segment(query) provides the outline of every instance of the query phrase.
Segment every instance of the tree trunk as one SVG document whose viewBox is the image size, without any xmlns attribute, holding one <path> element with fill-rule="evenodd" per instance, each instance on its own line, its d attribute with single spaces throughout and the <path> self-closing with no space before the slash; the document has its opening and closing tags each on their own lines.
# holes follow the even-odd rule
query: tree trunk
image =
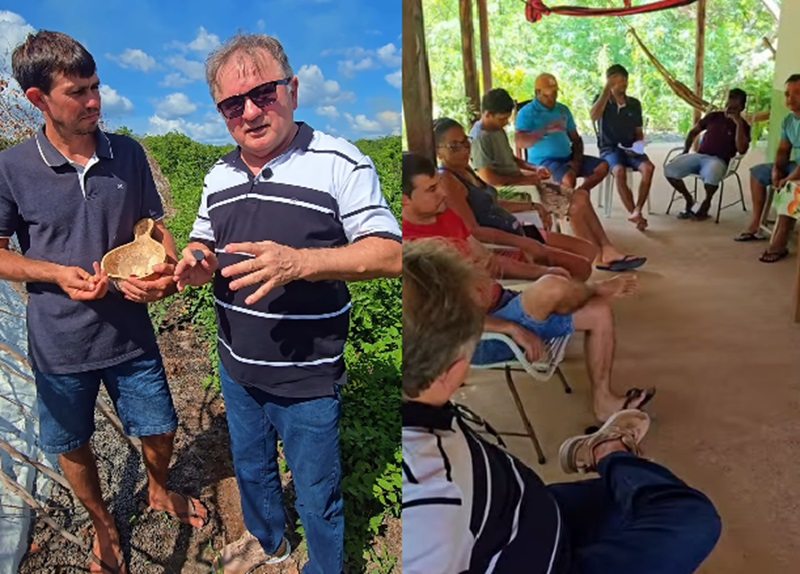
<svg viewBox="0 0 800 574">
<path fill-rule="evenodd" d="M 461 27 L 462 53 L 465 91 L 468 107 L 468 112 L 471 122 L 478 119 L 480 115 L 480 103 L 474 46 L 474 29 L 472 17 L 472 0 L 459 0 L 459 11 Z"/>
<path fill-rule="evenodd" d="M 704 57 L 705 35 L 706 9 L 706 0 L 699 0 L 697 4 L 696 50 L 695 63 L 695 94 L 702 99 L 703 95 L 704 73 Z M 693 118 L 695 123 L 701 118 L 701 110 L 694 109 Z"/>
<path fill-rule="evenodd" d="M 424 26 L 421 0 L 404 0 L 402 6 L 402 68 L 403 72 L 402 91 L 404 120 L 409 151 L 419 154 L 435 161 L 435 150 L 432 126 L 432 94 L 427 54 L 425 44 Z"/>
<path fill-rule="evenodd" d="M 476 0 L 477 4 L 479 23 L 480 45 L 483 91 L 484 94 L 492 89 L 492 84 L 491 61 L 489 43 L 488 17 L 486 0 Z"/>
</svg>

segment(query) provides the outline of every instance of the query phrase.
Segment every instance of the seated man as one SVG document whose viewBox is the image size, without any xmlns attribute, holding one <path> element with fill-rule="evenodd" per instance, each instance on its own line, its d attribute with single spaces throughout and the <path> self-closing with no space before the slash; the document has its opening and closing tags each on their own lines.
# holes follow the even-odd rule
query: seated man
<svg viewBox="0 0 800 574">
<path fill-rule="evenodd" d="M 410 574 L 446 574 L 492 572 L 499 574 L 689 574 L 695 571 L 715 546 L 721 531 L 720 517 L 706 495 L 690 487 L 664 467 L 639 456 L 640 444 L 650 424 L 646 414 L 635 409 L 616 412 L 597 433 L 570 438 L 560 448 L 560 465 L 566 473 L 597 471 L 599 478 L 546 486 L 534 471 L 502 448 L 502 440 L 485 438 L 493 431 L 479 416 L 449 401 L 468 376 L 471 355 L 483 328 L 484 310 L 477 297 L 479 278 L 452 248 L 436 240 L 421 240 L 403 244 L 403 384 L 402 426 L 403 486 L 403 572 Z"/>
<path fill-rule="evenodd" d="M 489 91 L 482 98 L 482 117 L 473 127 L 470 133 L 472 144 L 470 159 L 472 165 L 483 180 L 494 186 L 534 186 L 540 183 L 539 167 L 515 157 L 504 130 L 514 109 L 514 101 L 506 91 L 498 88 Z M 592 205 L 588 188 L 571 190 L 565 187 L 562 194 L 543 194 L 541 198 L 546 210 L 561 216 L 569 216 L 571 227 L 576 236 L 589 242 L 599 250 L 596 268 L 617 272 L 641 267 L 647 259 L 623 254 L 611 243 Z"/>
<path fill-rule="evenodd" d="M 776 189 L 783 187 L 787 181 L 800 181 L 800 166 L 798 162 L 800 155 L 800 74 L 792 74 L 785 83 L 785 97 L 786 105 L 790 112 L 781 123 L 780 139 L 774 162 L 757 165 L 751 169 L 750 183 L 753 205 L 751 220 L 747 228 L 734 240 L 745 241 L 765 239 L 759 232 L 760 221 L 766 198 L 766 186 L 771 185 Z M 794 218 L 781 215 L 778 219 L 768 248 L 760 257 L 760 261 L 768 263 L 779 261 L 788 255 L 787 242 L 789 233 L 794 226 Z"/>
<path fill-rule="evenodd" d="M 642 109 L 639 100 L 626 95 L 629 74 L 621 64 L 613 64 L 606 72 L 607 81 L 602 92 L 595 100 L 590 113 L 593 122 L 599 122 L 598 131 L 598 146 L 602 160 L 607 162 L 614 177 L 619 195 L 629 215 L 628 219 L 636 225 L 637 229 L 644 230 L 648 223 L 642 212 L 650 192 L 655 167 L 643 150 L 644 144 Z M 638 171 L 642 175 L 635 204 L 627 182 L 627 169 Z M 642 148 L 633 150 L 634 144 Z"/>
<path fill-rule="evenodd" d="M 528 148 L 528 162 L 548 168 L 554 180 L 575 189 L 578 176 L 584 178 L 581 188 L 589 191 L 601 182 L 608 173 L 608 164 L 599 158 L 584 155 L 584 146 L 569 108 L 558 101 L 558 82 L 552 74 L 542 73 L 535 79 L 535 98 L 517 113 L 515 140 L 518 147 Z"/>
<path fill-rule="evenodd" d="M 716 111 L 708 113 L 688 132 L 683 152 L 665 166 L 664 173 L 667 180 L 685 199 L 685 209 L 678 215 L 678 219 L 690 219 L 703 220 L 707 219 L 713 196 L 726 173 L 730 160 L 737 154 L 743 154 L 747 152 L 750 142 L 750 126 L 741 115 L 745 108 L 747 96 L 741 89 L 733 88 L 729 93 L 725 111 Z M 707 195 L 696 212 L 691 211 L 695 202 L 682 179 L 692 174 L 701 176 Z M 688 153 L 694 141 L 704 131 L 697 153 Z"/>
<path fill-rule="evenodd" d="M 655 390 L 630 389 L 625 396 L 615 394 L 611 389 L 611 373 L 615 346 L 613 316 L 609 300 L 634 293 L 637 283 L 636 276 L 618 276 L 589 285 L 547 273 L 521 293 L 503 289 L 500 284 L 487 277 L 484 287 L 485 330 L 504 334 L 512 338 L 524 351 L 529 360 L 536 361 L 542 352 L 542 339 L 550 339 L 570 334 L 573 330 L 586 332 L 586 361 L 593 392 L 593 408 L 596 418 L 603 422 L 619 409 L 643 407 L 654 395 Z M 422 238 L 440 237 L 452 243 L 479 268 L 486 264 L 491 268 L 508 258 L 497 257 L 482 250 L 458 217 L 446 209 L 443 192 L 438 187 L 439 176 L 430 160 L 414 154 L 403 153 L 402 216 L 404 241 Z M 477 362 L 492 363 L 510 359 L 514 356 L 507 347 L 494 341 L 488 341 L 479 345 Z"/>
</svg>

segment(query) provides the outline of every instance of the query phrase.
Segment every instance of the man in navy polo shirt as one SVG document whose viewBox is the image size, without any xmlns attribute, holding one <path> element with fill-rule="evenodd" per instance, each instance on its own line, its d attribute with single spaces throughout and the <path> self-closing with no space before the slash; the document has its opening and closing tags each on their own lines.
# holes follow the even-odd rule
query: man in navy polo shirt
<svg viewBox="0 0 800 574">
<path fill-rule="evenodd" d="M 644 151 L 644 140 L 642 110 L 640 100 L 626 95 L 629 73 L 621 64 L 613 64 L 606 72 L 607 83 L 600 95 L 596 97 L 590 113 L 593 122 L 599 122 L 598 131 L 598 146 L 602 160 L 607 162 L 614 177 L 619 195 L 629 215 L 628 219 L 636 225 L 637 229 L 644 230 L 648 223 L 642 212 L 648 198 L 655 167 Z M 627 182 L 627 168 L 640 172 L 641 178 L 636 202 Z"/>
<path fill-rule="evenodd" d="M 97 470 L 89 440 L 94 430 L 94 409 L 101 379 L 109 392 L 126 434 L 141 437 L 151 508 L 172 513 L 184 522 L 201 528 L 208 515 L 200 501 L 167 491 L 166 481 L 177 419 L 146 305 L 175 292 L 172 274 L 177 256 L 174 243 L 162 220 L 163 209 L 142 147 L 127 137 L 101 132 L 98 127 L 101 103 L 95 61 L 82 45 L 64 34 L 44 30 L 30 36 L 12 52 L 13 73 L 29 101 L 43 113 L 44 125 L 35 135 L 0 154 L 0 279 L 25 282 L 29 296 L 27 312 L 30 363 L 36 379 L 41 449 L 58 455 L 59 463 L 76 496 L 87 509 L 95 529 L 91 572 L 125 572 L 117 528 L 103 501 Z M 169 261 L 155 267 L 159 278 L 146 282 L 131 278 L 114 291 L 97 263 L 107 251 L 133 240 L 133 225 L 145 216 L 156 220 L 154 238 L 164 245 Z M 12 236 L 17 236 L 22 255 L 7 250 Z"/>
<path fill-rule="evenodd" d="M 585 155 L 583 141 L 577 131 L 575 121 L 568 107 L 557 101 L 559 87 L 556 79 L 552 74 L 542 73 L 535 79 L 535 98 L 518 112 L 516 119 L 515 141 L 518 147 L 528 148 L 528 162 L 548 168 L 554 181 L 559 182 L 570 188 L 575 188 L 577 178 L 582 177 L 583 181 L 580 187 L 589 191 L 601 182 L 608 173 L 608 163 L 596 157 Z"/>
<path fill-rule="evenodd" d="M 343 349 L 348 330 L 350 303 L 346 282 L 401 274 L 400 229 L 383 196 L 373 162 L 350 143 L 294 121 L 299 83 L 277 38 L 257 34 L 233 36 L 206 60 L 206 75 L 212 97 L 238 147 L 215 164 L 206 176 L 197 219 L 174 275 L 179 287 L 213 282 L 218 322 L 219 371 L 246 531 L 243 537 L 223 548 L 217 564 L 230 574 L 285 560 L 290 554 L 277 458 L 277 442 L 280 437 L 297 495 L 297 507 L 307 540 L 309 560 L 302 570 L 306 574 L 337 574 L 342 571 L 344 526 L 339 449 L 340 386 L 346 382 Z"/>
</svg>

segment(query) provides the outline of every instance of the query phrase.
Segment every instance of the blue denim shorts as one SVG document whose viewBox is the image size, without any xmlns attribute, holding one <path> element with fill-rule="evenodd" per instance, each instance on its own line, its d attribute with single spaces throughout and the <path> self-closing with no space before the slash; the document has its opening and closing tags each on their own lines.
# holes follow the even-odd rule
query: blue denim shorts
<svg viewBox="0 0 800 574">
<path fill-rule="evenodd" d="M 571 160 L 571 156 L 566 158 L 549 158 L 541 160 L 538 165 L 548 168 L 551 173 L 552 181 L 560 183 L 564 176 L 569 170 L 568 162 Z M 602 159 L 588 155 L 584 155 L 582 161 L 580 172 L 576 176 L 584 178 L 589 176 L 602 164 L 606 162 Z"/>
<path fill-rule="evenodd" d="M 502 306 L 490 312 L 490 316 L 511 321 L 520 325 L 532 332 L 542 339 L 546 340 L 570 334 L 574 331 L 572 314 L 551 314 L 543 321 L 537 321 L 526 314 L 521 303 L 521 296 L 517 294 Z M 475 365 L 490 364 L 510 360 L 514 358 L 513 352 L 503 343 L 499 341 L 480 341 L 470 362 Z"/>
<path fill-rule="evenodd" d="M 45 452 L 55 454 L 67 453 L 79 447 L 88 441 L 95 430 L 94 413 L 101 380 L 109 393 L 126 434 L 137 437 L 163 434 L 177 429 L 177 418 L 158 347 L 140 356 L 120 364 L 88 372 L 69 374 L 48 374 L 34 370 L 39 414 L 39 446 Z"/>
<path fill-rule="evenodd" d="M 600 156 L 602 160 L 606 161 L 609 165 L 609 171 L 612 171 L 618 165 L 638 171 L 642 163 L 649 160 L 648 155 L 631 155 L 618 148 L 601 151 Z"/>
<path fill-rule="evenodd" d="M 771 185 L 772 181 L 772 173 L 773 163 L 763 163 L 752 167 L 750 170 L 751 175 L 760 183 L 765 186 Z M 797 166 L 797 162 L 789 162 L 782 172 L 785 176 L 793 172 Z"/>
</svg>

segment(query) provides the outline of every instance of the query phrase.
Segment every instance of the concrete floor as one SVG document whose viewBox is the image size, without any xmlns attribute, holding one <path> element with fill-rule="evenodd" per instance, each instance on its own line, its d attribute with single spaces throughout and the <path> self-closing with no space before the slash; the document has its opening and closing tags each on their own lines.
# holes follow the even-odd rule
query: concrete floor
<svg viewBox="0 0 800 574">
<path fill-rule="evenodd" d="M 795 257 L 768 266 L 756 260 L 766 243 L 738 244 L 731 240 L 744 226 L 747 215 L 737 206 L 724 211 L 720 224 L 679 220 L 664 214 L 670 191 L 659 170 L 653 189 L 653 213 L 649 231 L 640 234 L 625 219 L 616 196 L 613 217 L 603 221 L 612 238 L 624 251 L 649 256 L 648 264 L 640 272 L 640 294 L 615 304 L 618 343 L 612 384 L 620 391 L 633 386 L 656 386 L 659 392 L 647 409 L 654 421 L 644 445 L 647 456 L 669 467 L 680 477 L 709 495 L 722 515 L 724 530 L 719 545 L 698 572 L 708 574 L 748 573 L 785 574 L 796 572 L 800 554 L 800 415 L 800 370 L 797 359 L 800 328 L 791 322 Z M 558 470 L 557 451 L 560 442 L 592 422 L 587 375 L 582 360 L 582 336 L 573 337 L 563 369 L 575 392 L 565 395 L 556 379 L 537 383 L 522 373 L 516 374 L 517 388 L 549 459 L 545 466 L 538 465 L 531 442 L 525 437 L 507 437 L 510 450 L 531 465 L 548 483 L 568 479 Z M 501 431 L 524 432 L 502 372 L 473 370 L 467 385 L 454 399 L 465 402 Z M 747 174 L 747 167 L 764 159 L 758 149 L 747 157 L 740 173 Z M 657 161 L 669 146 L 652 148 Z M 749 208 L 747 178 L 743 178 Z M 737 193 L 729 186 L 727 198 Z M 597 271 L 597 279 L 608 275 Z"/>
</svg>

